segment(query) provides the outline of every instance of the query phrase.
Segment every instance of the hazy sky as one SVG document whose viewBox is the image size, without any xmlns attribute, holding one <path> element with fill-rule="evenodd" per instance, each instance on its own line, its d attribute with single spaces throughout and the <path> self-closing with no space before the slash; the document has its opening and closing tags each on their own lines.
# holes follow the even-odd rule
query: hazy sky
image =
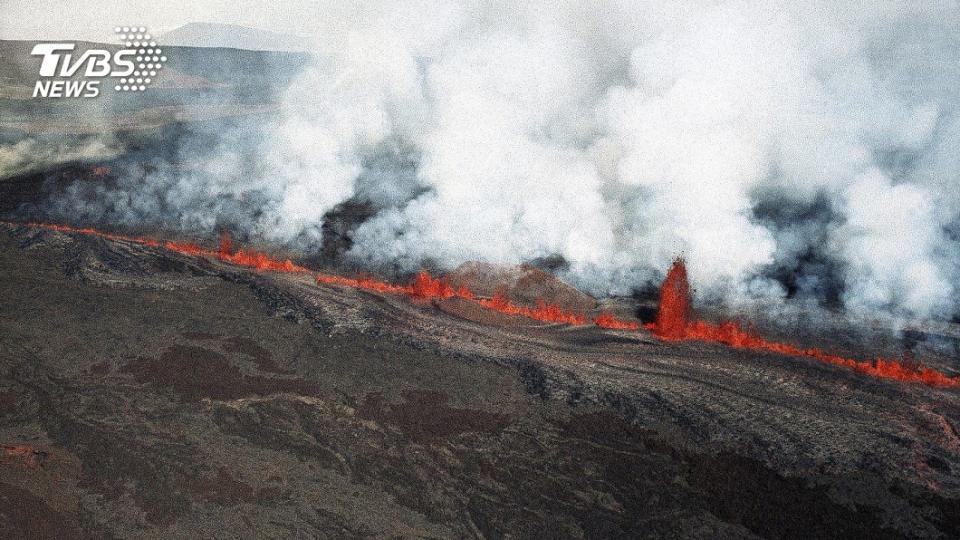
<svg viewBox="0 0 960 540">
<path fill-rule="evenodd" d="M 308 36 L 335 29 L 330 27 L 353 17 L 362 17 L 383 3 L 304 0 L 287 0 L 268 2 L 249 0 L 199 0 L 191 2 L 171 2 L 160 0 L 79 0 L 65 2 L 61 0 L 0 0 L 0 39 L 83 39 L 97 41 L 113 41 L 113 27 L 120 25 L 143 25 L 158 34 L 190 22 L 213 22 L 237 24 L 275 31 Z"/>
</svg>

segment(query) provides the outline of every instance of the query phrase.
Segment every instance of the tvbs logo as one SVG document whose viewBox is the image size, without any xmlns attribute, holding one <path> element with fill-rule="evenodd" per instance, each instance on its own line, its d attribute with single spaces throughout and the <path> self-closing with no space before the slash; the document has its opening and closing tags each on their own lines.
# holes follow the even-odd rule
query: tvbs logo
<svg viewBox="0 0 960 540">
<path fill-rule="evenodd" d="M 32 56 L 40 56 L 39 78 L 34 86 L 33 97 L 66 98 L 92 98 L 100 95 L 100 82 L 106 78 L 113 79 L 114 91 L 145 91 L 167 60 L 145 27 L 116 27 L 115 31 L 123 47 L 118 50 L 96 49 L 87 49 L 78 54 L 75 43 L 44 43 L 35 45 L 31 52 Z"/>
</svg>

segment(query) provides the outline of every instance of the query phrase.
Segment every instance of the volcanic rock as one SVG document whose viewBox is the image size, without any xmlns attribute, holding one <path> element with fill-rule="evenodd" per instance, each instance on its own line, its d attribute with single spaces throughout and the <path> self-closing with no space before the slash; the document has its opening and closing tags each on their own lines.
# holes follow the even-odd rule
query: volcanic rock
<svg viewBox="0 0 960 540">
<path fill-rule="evenodd" d="M 576 312 L 584 312 L 592 310 L 597 307 L 597 301 L 592 297 L 565 283 L 553 275 L 530 265 L 507 266 L 473 261 L 464 263 L 445 276 L 454 287 L 465 286 L 477 294 L 483 296 L 492 296 L 499 292 L 515 303 L 525 305 L 534 305 L 539 301 L 556 305 L 565 311 Z"/>
<path fill-rule="evenodd" d="M 701 343 L 660 341 L 644 331 L 610 331 L 589 325 L 508 326 L 467 320 L 401 295 L 317 283 L 310 274 L 253 271 L 220 260 L 112 239 L 0 224 L 0 538 L 97 537 L 186 537 L 677 538 L 863 538 L 958 537 L 960 533 L 960 394 L 954 389 L 881 380 L 807 359 Z M 858 330 L 845 326 L 818 336 L 824 339 Z"/>
</svg>

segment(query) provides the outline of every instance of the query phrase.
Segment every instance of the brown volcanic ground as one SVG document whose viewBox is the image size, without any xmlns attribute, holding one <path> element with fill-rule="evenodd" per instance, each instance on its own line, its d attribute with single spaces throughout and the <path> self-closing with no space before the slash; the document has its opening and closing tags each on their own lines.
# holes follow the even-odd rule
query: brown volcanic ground
<svg viewBox="0 0 960 540">
<path fill-rule="evenodd" d="M 476 262 L 466 262 L 445 276 L 453 286 L 465 286 L 475 293 L 488 297 L 498 293 L 516 303 L 523 305 L 534 305 L 539 301 L 557 305 L 570 312 L 588 312 L 598 305 L 595 299 L 562 282 L 549 273 L 529 265 L 507 266 Z"/>
<path fill-rule="evenodd" d="M 0 537 L 593 537 L 955 537 L 960 534 L 960 441 L 956 433 L 960 404 L 957 391 L 881 381 L 810 361 L 691 343 L 665 344 L 644 333 L 606 331 L 597 328 L 510 324 L 509 319 L 476 322 L 449 305 L 415 304 L 399 298 L 313 284 L 309 276 L 260 274 L 143 246 L 0 224 Z"/>
</svg>

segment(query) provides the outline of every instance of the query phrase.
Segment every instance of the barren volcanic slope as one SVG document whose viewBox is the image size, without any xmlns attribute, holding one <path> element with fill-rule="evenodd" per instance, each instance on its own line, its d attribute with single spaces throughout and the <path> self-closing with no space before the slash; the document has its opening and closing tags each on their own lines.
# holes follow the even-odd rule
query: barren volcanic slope
<svg viewBox="0 0 960 540">
<path fill-rule="evenodd" d="M 955 431 L 960 402 L 956 390 L 877 379 L 815 361 L 690 342 L 664 343 L 647 333 L 523 321 L 474 323 L 456 299 L 433 303 L 315 283 L 310 275 L 262 273 L 130 242 L 13 225 L 0 225 L 0 537 L 386 536 L 467 537 L 931 537 L 960 535 L 960 442 Z"/>
</svg>

